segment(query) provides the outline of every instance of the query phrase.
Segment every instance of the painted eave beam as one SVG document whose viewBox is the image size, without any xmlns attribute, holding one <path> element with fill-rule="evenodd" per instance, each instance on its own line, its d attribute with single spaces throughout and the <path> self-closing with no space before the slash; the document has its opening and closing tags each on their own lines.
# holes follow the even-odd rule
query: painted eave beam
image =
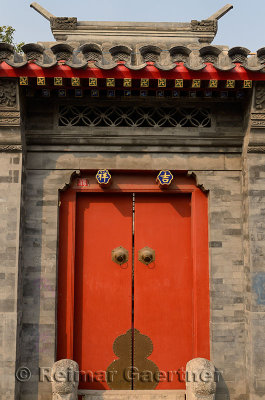
<svg viewBox="0 0 265 400">
<path fill-rule="evenodd" d="M 207 80 L 211 79 L 224 80 L 242 80 L 265 81 L 265 74 L 261 72 L 254 72 L 245 70 L 242 66 L 237 65 L 230 71 L 222 71 L 218 70 L 211 65 L 206 65 L 204 69 L 200 71 L 192 71 L 187 69 L 184 65 L 178 66 L 174 69 L 170 71 L 162 71 L 154 66 L 148 66 L 138 71 L 129 70 L 125 65 L 120 65 L 110 70 L 103 70 L 99 68 L 73 69 L 66 65 L 60 65 L 50 68 L 43 68 L 33 63 L 21 68 L 14 68 L 3 62 L 0 66 L 0 77 L 33 77 L 45 77 L 49 78 L 56 77 L 70 78 L 74 77 L 78 77 L 82 79 L 86 79 L 90 77 L 103 78 L 110 78 L 121 79 L 125 78 L 138 79 L 144 78 L 153 79 L 182 79 L 187 80 L 196 79 Z"/>
</svg>

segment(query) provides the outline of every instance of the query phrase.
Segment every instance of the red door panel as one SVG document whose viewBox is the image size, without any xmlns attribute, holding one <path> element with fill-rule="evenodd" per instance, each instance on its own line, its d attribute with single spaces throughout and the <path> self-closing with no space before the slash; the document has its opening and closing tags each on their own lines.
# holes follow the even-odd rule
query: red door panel
<svg viewBox="0 0 265 400">
<path fill-rule="evenodd" d="M 60 194 L 60 210 L 59 239 L 58 285 L 58 297 L 57 320 L 57 360 L 66 358 L 73 359 L 73 336 L 74 310 L 73 306 L 74 302 L 74 274 L 75 242 L 73 239 L 73 233 L 75 230 L 75 223 L 76 197 L 74 192 L 70 191 L 62 191 Z"/>
<path fill-rule="evenodd" d="M 132 303 L 131 294 L 132 268 L 131 262 L 132 248 L 132 194 L 119 195 L 115 194 L 91 194 L 79 194 L 77 200 L 76 225 L 75 289 L 74 326 L 74 360 L 78 362 L 80 370 L 96 372 L 101 370 L 106 371 L 108 367 L 117 357 L 113 352 L 113 344 L 115 339 L 131 328 L 132 318 L 132 312 L 131 307 Z M 111 256 L 112 250 L 121 245 L 129 251 L 129 261 L 121 267 L 112 261 Z M 81 382 L 79 387 L 85 389 L 109 389 L 107 382 Z"/>
<path fill-rule="evenodd" d="M 160 195 L 150 194 L 137 194 L 135 206 L 135 269 L 134 292 L 134 327 L 142 333 L 150 338 L 153 344 L 153 352 L 149 357 L 161 371 L 165 371 L 167 376 L 165 381 L 159 383 L 156 389 L 184 389 L 185 385 L 178 376 L 175 371 L 186 366 L 186 362 L 192 358 L 193 352 L 193 276 L 191 242 L 191 196 L 187 194 L 164 194 Z M 155 250 L 155 262 L 147 266 L 138 260 L 138 251 L 146 246 L 150 247 Z"/>
</svg>

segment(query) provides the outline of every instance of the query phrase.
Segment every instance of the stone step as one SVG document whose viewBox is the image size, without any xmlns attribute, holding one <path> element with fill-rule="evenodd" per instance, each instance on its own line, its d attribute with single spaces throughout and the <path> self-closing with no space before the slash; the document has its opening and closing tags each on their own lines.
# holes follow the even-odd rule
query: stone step
<svg viewBox="0 0 265 400">
<path fill-rule="evenodd" d="M 185 395 L 186 391 L 184 390 L 123 390 L 78 390 L 78 395 L 82 395 L 82 400 L 143 400 L 185 400 Z"/>
</svg>

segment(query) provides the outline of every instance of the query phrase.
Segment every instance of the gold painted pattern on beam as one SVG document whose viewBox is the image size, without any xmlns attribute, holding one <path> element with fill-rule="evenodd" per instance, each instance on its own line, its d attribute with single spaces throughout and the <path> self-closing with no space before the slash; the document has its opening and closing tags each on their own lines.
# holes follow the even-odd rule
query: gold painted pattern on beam
<svg viewBox="0 0 265 400">
<path fill-rule="evenodd" d="M 54 77 L 54 85 L 57 86 L 62 86 L 63 84 L 63 78 L 61 77 Z"/>
<path fill-rule="evenodd" d="M 178 88 L 183 88 L 183 79 L 176 79 L 175 82 L 175 87 Z"/>
<path fill-rule="evenodd" d="M 130 78 L 124 78 L 123 82 L 123 86 L 126 87 L 131 87 L 132 85 L 132 79 Z"/>
<path fill-rule="evenodd" d="M 192 82 L 192 88 L 200 88 L 201 86 L 201 80 L 199 79 L 193 79 Z"/>
<path fill-rule="evenodd" d="M 243 87 L 244 88 L 252 88 L 252 80 L 244 80 Z"/>
<path fill-rule="evenodd" d="M 97 85 L 97 78 L 89 78 L 89 86 L 92 87 L 96 87 Z"/>
<path fill-rule="evenodd" d="M 76 77 L 72 77 L 71 80 L 72 87 L 73 86 L 80 86 L 80 78 Z"/>
<path fill-rule="evenodd" d="M 211 79 L 209 82 L 209 88 L 217 88 L 218 86 L 218 80 L 214 79 Z"/>
<path fill-rule="evenodd" d="M 145 88 L 149 87 L 149 79 L 147 78 L 141 78 L 141 81 L 140 86 Z"/>
<path fill-rule="evenodd" d="M 227 80 L 226 83 L 226 88 L 235 88 L 235 80 Z"/>
<path fill-rule="evenodd" d="M 37 77 L 37 85 L 40 86 L 45 86 L 46 85 L 46 81 L 45 77 Z"/>
<path fill-rule="evenodd" d="M 165 88 L 167 85 L 167 80 L 165 79 L 158 79 L 158 87 L 161 88 Z"/>
<path fill-rule="evenodd" d="M 24 86 L 28 85 L 28 77 L 20 77 L 19 81 L 20 85 Z"/>
<path fill-rule="evenodd" d="M 109 87 L 115 87 L 115 78 L 107 78 L 106 81 L 106 86 Z"/>
</svg>

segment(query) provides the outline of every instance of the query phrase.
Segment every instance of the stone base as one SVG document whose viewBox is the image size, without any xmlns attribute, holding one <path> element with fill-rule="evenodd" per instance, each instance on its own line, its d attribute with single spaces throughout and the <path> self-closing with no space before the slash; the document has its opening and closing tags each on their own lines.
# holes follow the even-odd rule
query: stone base
<svg viewBox="0 0 265 400">
<path fill-rule="evenodd" d="M 77 394 L 82 395 L 82 400 L 125 400 L 129 399 L 134 400 L 185 400 L 185 390 L 124 390 L 94 390 L 96 391 L 90 390 L 79 390 Z"/>
</svg>

